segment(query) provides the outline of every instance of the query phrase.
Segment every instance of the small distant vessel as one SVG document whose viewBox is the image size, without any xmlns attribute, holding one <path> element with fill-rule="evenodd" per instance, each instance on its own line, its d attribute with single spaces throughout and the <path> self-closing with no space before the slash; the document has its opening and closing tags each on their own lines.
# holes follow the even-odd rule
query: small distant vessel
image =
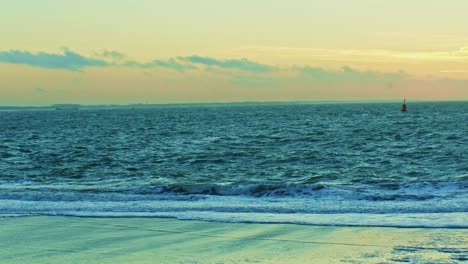
<svg viewBox="0 0 468 264">
<path fill-rule="evenodd" d="M 407 111 L 406 100 L 407 99 L 404 99 L 401 109 L 402 113 L 403 112 Z"/>
</svg>

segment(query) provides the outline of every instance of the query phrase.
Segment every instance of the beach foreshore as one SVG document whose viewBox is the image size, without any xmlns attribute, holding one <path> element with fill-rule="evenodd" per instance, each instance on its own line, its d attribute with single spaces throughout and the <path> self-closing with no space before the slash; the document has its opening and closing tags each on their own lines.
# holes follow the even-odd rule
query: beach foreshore
<svg viewBox="0 0 468 264">
<path fill-rule="evenodd" d="M 96 218 L 49 216 L 29 216 L 27 217 L 0 217 L 0 263 L 238 263 L 384 263 L 401 262 L 422 263 L 426 262 L 445 263 L 457 263 L 468 259 L 468 229 L 416 228 L 350 227 L 315 226 L 279 224 L 227 223 L 170 219 L 172 218 Z"/>
</svg>

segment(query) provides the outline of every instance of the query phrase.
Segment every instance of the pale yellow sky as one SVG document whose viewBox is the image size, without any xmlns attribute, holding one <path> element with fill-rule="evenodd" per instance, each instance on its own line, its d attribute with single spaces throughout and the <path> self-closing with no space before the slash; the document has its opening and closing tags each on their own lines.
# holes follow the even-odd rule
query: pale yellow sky
<svg viewBox="0 0 468 264">
<path fill-rule="evenodd" d="M 392 0 L 309 1 L 303 0 L 249 0 L 226 1 L 204 0 L 140 1 L 119 0 L 82 1 L 50 0 L 4 0 L 0 7 L 0 105 L 45 104 L 63 102 L 90 103 L 134 103 L 148 100 L 153 103 L 231 101 L 346 100 L 395 99 L 407 96 L 416 99 L 445 100 L 468 100 L 468 20 L 465 13 L 468 8 L 468 1 L 460 0 Z"/>
</svg>

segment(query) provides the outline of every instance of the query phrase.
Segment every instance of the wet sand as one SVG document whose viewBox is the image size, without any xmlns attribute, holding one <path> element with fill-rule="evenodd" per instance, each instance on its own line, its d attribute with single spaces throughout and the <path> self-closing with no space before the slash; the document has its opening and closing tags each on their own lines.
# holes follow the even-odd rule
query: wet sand
<svg viewBox="0 0 468 264">
<path fill-rule="evenodd" d="M 349 227 L 312 226 L 280 224 L 224 223 L 156 218 L 90 218 L 35 216 L 33 217 L 10 217 L 0 218 L 0 263 L 220 263 L 389 263 L 396 262 L 423 263 L 427 262 L 444 263 L 455 263 L 468 261 L 468 229 Z"/>
</svg>

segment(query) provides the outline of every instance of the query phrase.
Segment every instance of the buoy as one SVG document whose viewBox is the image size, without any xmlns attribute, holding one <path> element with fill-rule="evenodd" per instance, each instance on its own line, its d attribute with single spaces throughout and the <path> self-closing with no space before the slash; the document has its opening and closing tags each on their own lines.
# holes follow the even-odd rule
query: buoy
<svg viewBox="0 0 468 264">
<path fill-rule="evenodd" d="M 402 105 L 401 111 L 407 111 L 406 100 L 405 98 L 404 101 Z"/>
</svg>

